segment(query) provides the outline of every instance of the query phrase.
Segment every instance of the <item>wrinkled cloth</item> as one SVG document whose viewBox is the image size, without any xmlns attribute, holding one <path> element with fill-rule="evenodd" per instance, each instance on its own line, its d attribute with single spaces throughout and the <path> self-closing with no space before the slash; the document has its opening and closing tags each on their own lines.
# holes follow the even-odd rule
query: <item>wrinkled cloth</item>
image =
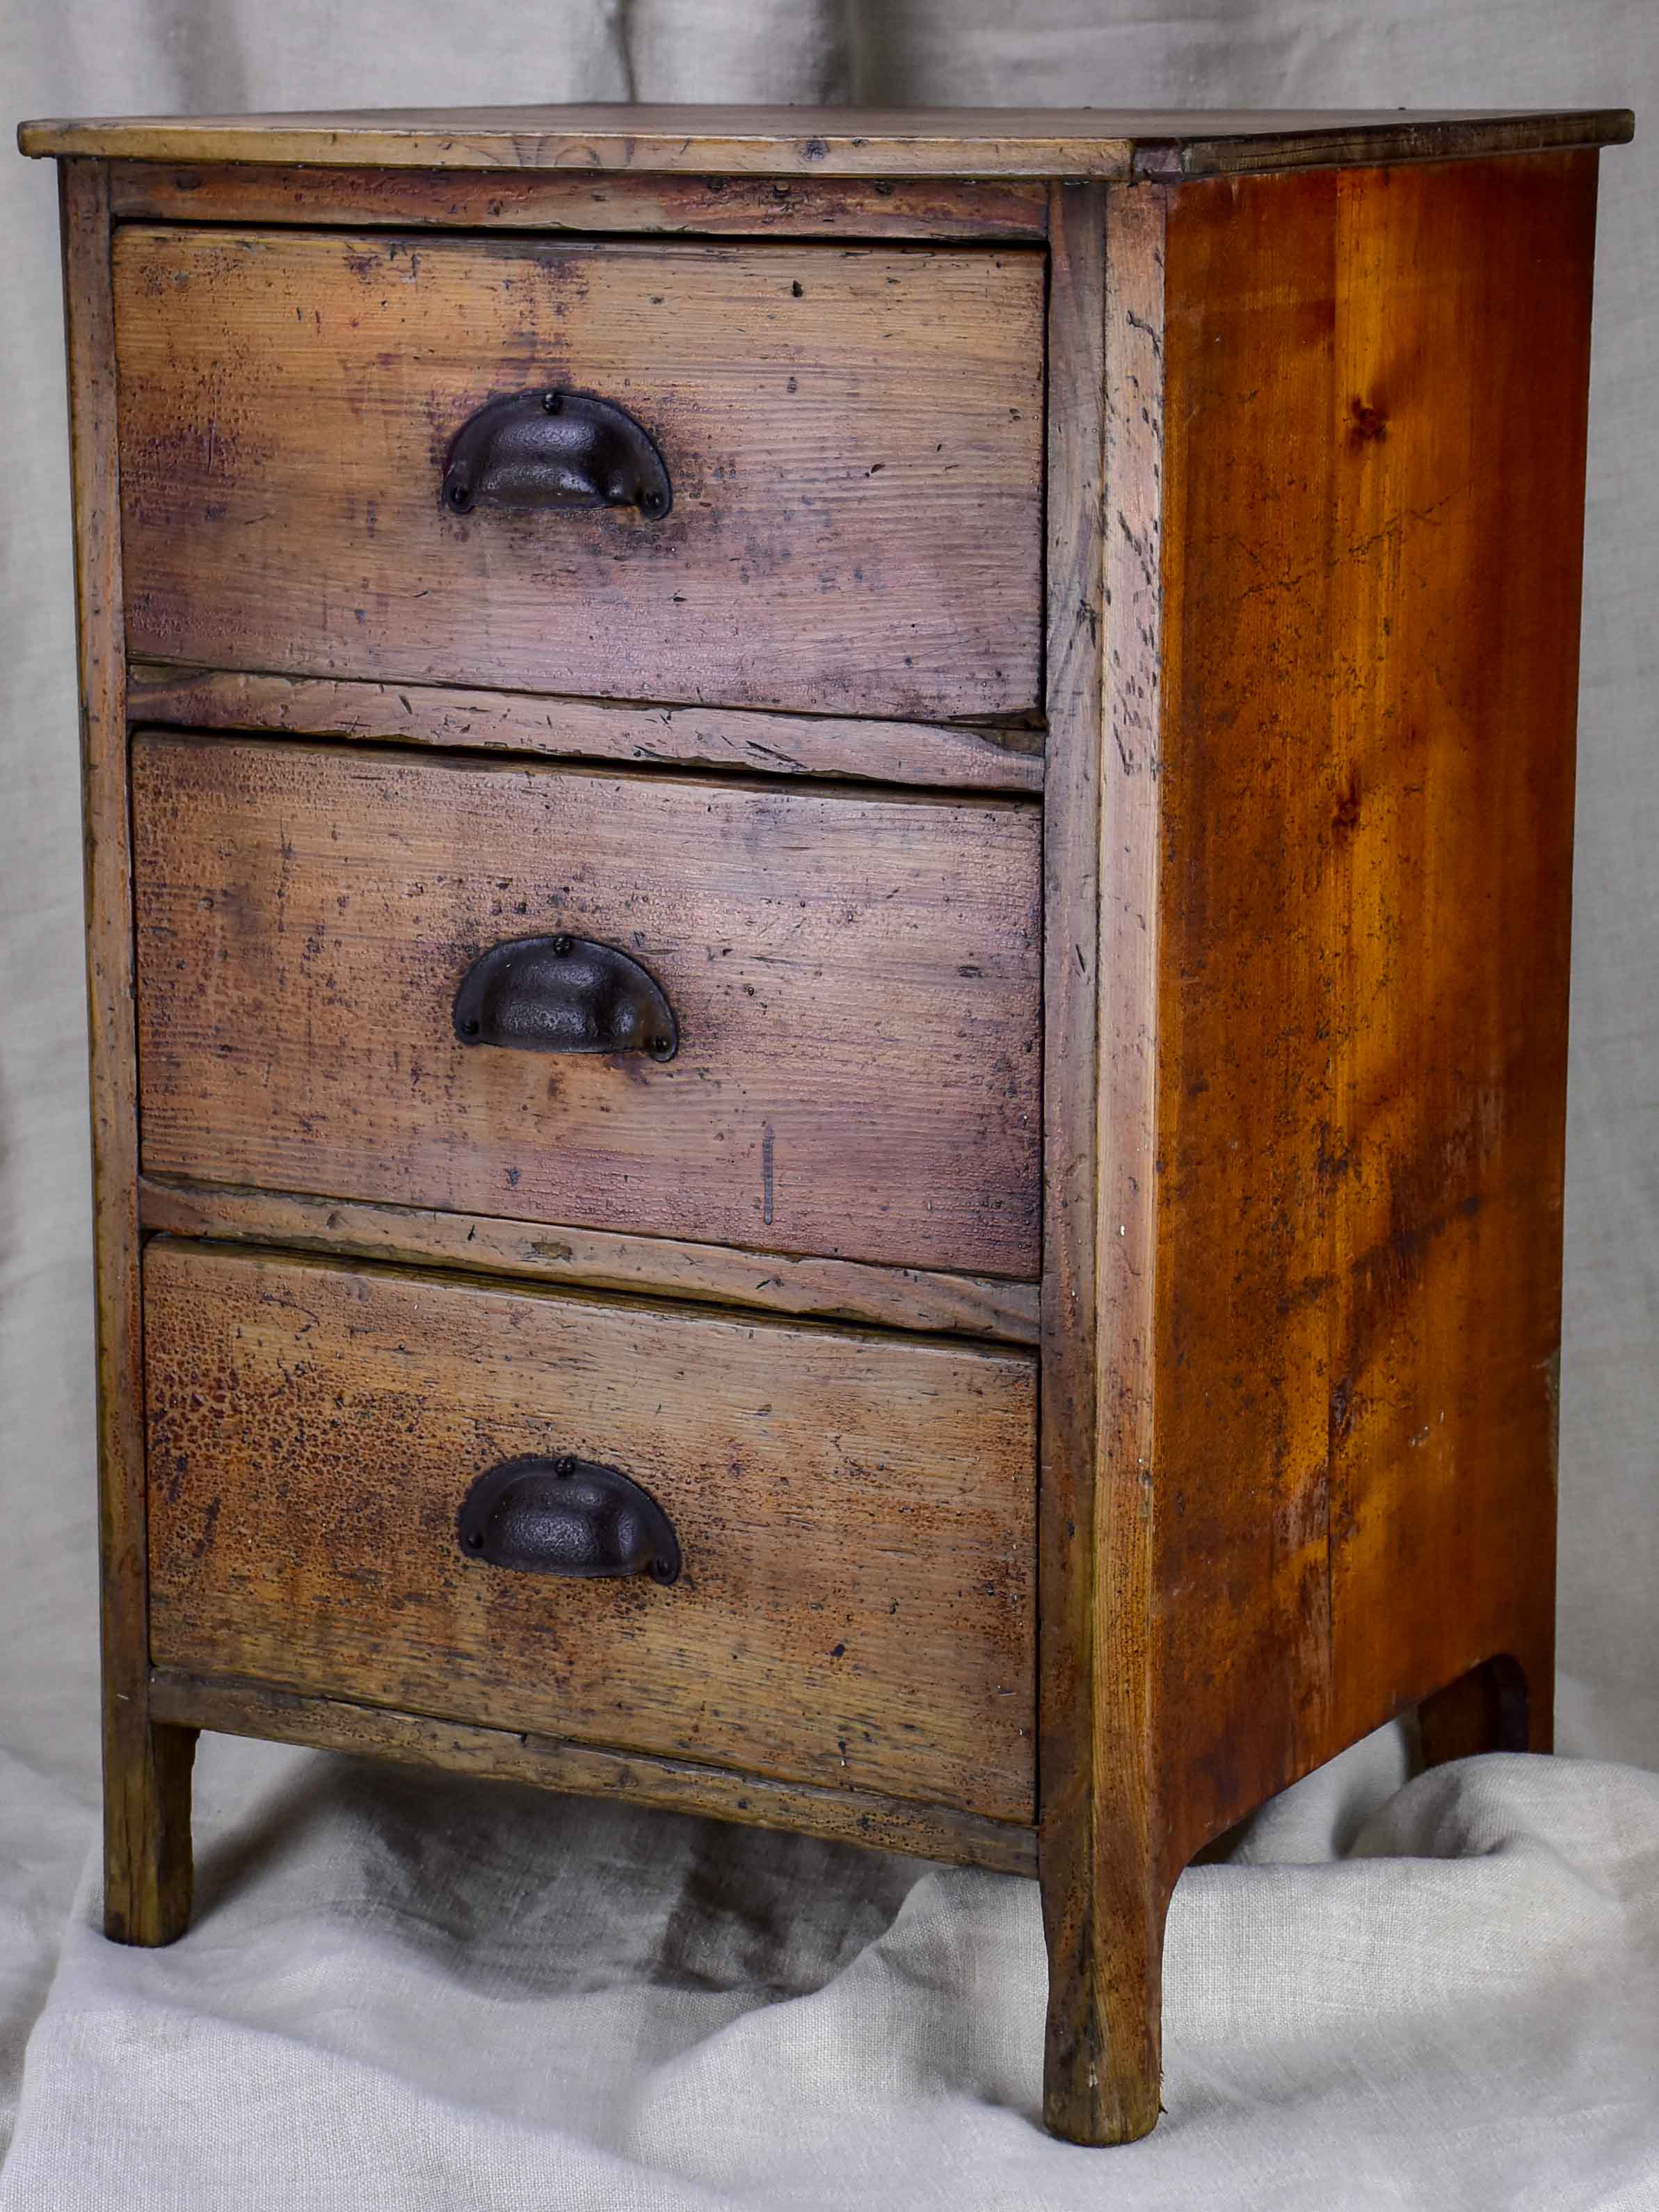
<svg viewBox="0 0 1659 2212">
<path fill-rule="evenodd" d="M 1652 1626 L 1659 1570 L 1659 238 L 1652 133 L 1603 157 L 1592 401 L 1577 830 L 1561 1474 L 1562 1737 L 1583 1760 L 1478 1762 L 1406 1784 L 1401 1738 L 1390 1733 L 1285 1796 L 1177 1887 L 1168 1940 L 1166 2119 L 1149 2143 L 1097 2157 L 1048 2143 L 1035 2128 L 1043 1980 L 1032 1887 L 652 1814 L 205 1739 L 198 1774 L 202 1911 L 185 1942 L 161 1955 L 117 1951 L 95 1935 L 96 1645 L 90 1285 L 74 653 L 54 179 L 47 165 L 0 159 L 0 343 L 10 436 L 0 501 L 0 2212 L 185 2208 L 831 2205 L 1659 2206 L 1656 1986 L 1659 1670 Z M 1235 106 L 1659 105 L 1659 11 L 1650 0 L 557 0 L 482 8 L 390 0 L 5 0 L 0 60 L 9 115 L 626 98 Z"/>
<path fill-rule="evenodd" d="M 116 2212 L 161 2206 L 184 2212 L 408 2212 L 408 2207 L 531 2208 L 911 2208 L 1259 2207 L 1652 2207 L 1659 2196 L 1659 1776 L 1614 1764 L 1491 1756 L 1401 1782 L 1401 1741 L 1386 1732 L 1267 1808 L 1220 1863 L 1193 1867 L 1177 1884 L 1166 1940 L 1164 2118 L 1147 2142 L 1101 2153 L 1053 2143 L 1039 2130 L 1044 1965 L 1036 1885 L 797 1838 L 303 1753 L 204 1740 L 199 1911 L 190 1934 L 165 1952 L 116 1949 L 97 1934 L 95 1868 L 80 1883 L 50 1999 L 31 2038 L 0 2212 Z"/>
</svg>

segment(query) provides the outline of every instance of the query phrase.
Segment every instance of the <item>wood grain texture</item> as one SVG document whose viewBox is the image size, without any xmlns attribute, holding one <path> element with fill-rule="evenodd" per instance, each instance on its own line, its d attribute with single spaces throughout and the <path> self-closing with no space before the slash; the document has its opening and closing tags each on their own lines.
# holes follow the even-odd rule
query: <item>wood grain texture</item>
<svg viewBox="0 0 1659 2212">
<path fill-rule="evenodd" d="M 1137 179 L 1182 179 L 1427 161 L 1486 159 L 1492 156 L 1624 143 L 1634 136 L 1632 111 L 1621 109 L 1439 117 L 1397 110 L 1386 118 L 1304 117 L 1291 129 L 1276 128 L 1273 118 L 1237 118 L 1237 127 L 1211 131 L 1207 117 L 1194 116 L 1190 133 L 1136 144 L 1133 167 Z"/>
<path fill-rule="evenodd" d="M 1050 216 L 1054 258 L 1050 338 L 1050 608 L 1045 1085 L 1046 1141 L 1041 1730 L 1041 1865 L 1050 1961 L 1044 2116 L 1050 2130 L 1079 2142 L 1118 2142 L 1148 2132 L 1158 2114 L 1161 1942 L 1164 1906 L 1153 1845 L 1149 1653 L 1151 1565 L 1148 1417 L 1153 1377 L 1152 1268 L 1147 1228 L 1156 1163 L 1149 1018 L 1158 960 L 1156 915 L 1146 892 L 1158 848 L 1155 793 L 1158 669 L 1158 562 L 1164 195 L 1158 190 L 1060 191 Z"/>
<path fill-rule="evenodd" d="M 1166 271 L 1163 706 L 1158 775 L 1154 1704 L 1161 1759 L 1156 1837 L 1165 1875 L 1242 1814 L 1390 1715 L 1504 1654 L 1526 1678 L 1534 1747 L 1547 1747 L 1553 1673 L 1554 1474 L 1574 733 L 1595 157 L 1570 156 L 1188 187 L 1171 203 Z"/>
<path fill-rule="evenodd" d="M 539 1223 L 216 1185 L 180 1184 L 146 1178 L 140 1182 L 142 1225 L 149 1231 L 518 1277 L 564 1286 L 647 1294 L 805 1316 L 1033 1345 L 1039 1335 L 1037 1285 L 733 1249 L 567 1228 L 553 1232 Z"/>
<path fill-rule="evenodd" d="M 38 120 L 19 126 L 23 153 L 167 161 L 234 161 L 491 171 L 554 168 L 728 175 L 1023 177 L 1115 180 L 1129 178 L 1138 149 L 1173 144 L 1224 152 L 1242 139 L 1275 167 L 1364 159 L 1375 161 L 1575 143 L 1596 146 L 1630 137 L 1628 110 L 1497 114 L 1478 111 L 1183 111 L 1004 108 L 900 108 L 612 105 L 365 110 L 309 114 Z"/>
<path fill-rule="evenodd" d="M 1036 793 L 1043 787 L 1040 730 L 1015 727 L 982 730 L 907 722 L 631 704 L 514 693 L 185 669 L 139 662 L 128 670 L 128 720 L 191 727 L 276 732 L 605 761 L 649 768 L 676 765 L 757 774 L 879 781 L 912 786 Z"/>
<path fill-rule="evenodd" d="M 217 666 L 937 720 L 1024 714 L 1036 704 L 1039 675 L 1042 256 L 1031 249 L 728 246 L 128 228 L 115 244 L 128 637 L 134 654 Z M 599 393 L 635 413 L 659 446 L 675 486 L 672 513 L 651 523 L 631 509 L 453 514 L 439 500 L 443 459 L 453 434 L 492 395 L 550 386 Z"/>
<path fill-rule="evenodd" d="M 1103 605 L 1105 192 L 1097 186 L 1055 186 L 1049 210 L 1052 265 L 1048 337 L 1047 743 L 1044 815 L 1044 1150 L 1039 1631 L 1039 1856 L 1049 1974 L 1043 2115 L 1050 2129 L 1083 2139 L 1079 2113 L 1097 2067 L 1094 1999 L 1105 1934 L 1097 1917 L 1092 1655 L 1097 1627 L 1094 1538 L 1096 1453 L 1091 1332 L 1095 1304 L 1096 1121 L 1098 1081 L 1098 846 L 1100 816 L 1101 629 Z"/>
<path fill-rule="evenodd" d="M 611 1797 L 690 1814 L 782 1829 L 1025 1876 L 1035 1872 L 1035 1843 L 1031 1827 L 860 1790 L 789 1784 L 688 1761 L 659 1759 L 543 1736 L 395 1712 L 344 1700 L 306 1697 L 256 1684 L 214 1680 L 158 1669 L 151 1678 L 150 1700 L 156 1713 L 196 1728 L 371 1756 L 594 1797 Z"/>
<path fill-rule="evenodd" d="M 1548 1744 L 1573 736 L 1595 155 L 1631 118 L 611 109 L 27 126 L 29 150 L 118 152 L 63 171 L 86 763 L 106 1648 L 106 1924 L 128 1941 L 167 1941 L 189 1911 L 189 1755 L 202 1725 L 590 1790 L 1040 1875 L 1050 1968 L 1044 2116 L 1075 2142 L 1123 2141 L 1155 2123 L 1164 1910 L 1193 1852 L 1291 1781 L 1415 1703 L 1427 1760 Z M 672 520 L 445 515 L 437 466 L 458 422 L 491 392 L 556 382 L 611 392 L 663 439 L 677 484 Z M 670 986 L 684 1042 L 669 1065 L 464 1051 L 449 1027 L 454 985 L 486 944 L 562 927 L 627 946 Z M 453 1516 L 475 1475 L 515 1452 L 566 1450 L 629 1468 L 672 1510 L 689 1565 L 674 1589 L 511 1575 L 463 1558 Z"/>
<path fill-rule="evenodd" d="M 111 168 L 112 212 L 120 220 L 447 228 L 709 235 L 1040 240 L 1046 235 L 1047 191 L 1042 182 L 734 177 L 530 171 L 422 171 L 122 162 Z"/>
<path fill-rule="evenodd" d="M 1039 1230 L 1039 817 L 1019 802 L 903 799 L 459 761 L 362 749 L 139 736 L 133 748 L 144 1168 L 150 1173 L 924 1268 L 1035 1276 Z M 452 1000 L 471 962 L 494 943 L 562 930 L 623 946 L 667 992 L 680 1025 L 674 1060 L 465 1048 L 453 1031 Z"/>
<path fill-rule="evenodd" d="M 105 1844 L 104 1922 L 112 1940 L 153 1945 L 173 1940 L 187 1923 L 193 1881 L 189 1825 L 193 1731 L 155 1723 L 149 1711 L 144 1455 L 137 1182 L 138 1142 L 133 999 L 132 910 L 122 635 L 118 477 L 106 171 L 97 162 L 72 161 L 60 173 L 79 659 L 94 1258 Z"/>
<path fill-rule="evenodd" d="M 1096 1105 L 1095 1316 L 1088 1358 L 1094 1395 L 1093 1573 L 1096 1611 L 1090 1734 L 1098 1942 L 1091 1993 L 1095 2071 L 1075 2084 L 1074 2131 L 1082 2141 L 1126 2141 L 1152 2130 L 1159 2113 L 1163 1936 L 1170 1882 L 1153 1845 L 1158 1814 L 1153 1765 L 1158 1685 L 1149 1664 L 1152 1638 L 1153 1394 L 1158 1374 L 1154 1314 L 1158 1279 L 1152 1225 L 1159 1141 L 1152 1013 L 1162 950 L 1153 889 L 1158 857 L 1159 558 L 1164 421 L 1161 400 L 1165 195 L 1114 187 L 1109 193 L 1106 289 L 1107 491 L 1099 874 L 1099 1081 Z"/>
<path fill-rule="evenodd" d="M 146 1380 L 151 1448 L 151 1644 L 155 1663 L 428 1713 L 1030 1821 L 1033 1810 L 1035 1363 L 1024 1354 L 729 1318 L 388 1271 L 358 1272 L 279 1255 L 231 1254 L 156 1239 L 145 1251 Z M 477 1565 L 460 1551 L 454 1516 L 472 1480 L 504 1458 L 567 1453 L 626 1469 L 673 1519 L 684 1559 L 679 1582 L 572 1582 Z"/>
</svg>

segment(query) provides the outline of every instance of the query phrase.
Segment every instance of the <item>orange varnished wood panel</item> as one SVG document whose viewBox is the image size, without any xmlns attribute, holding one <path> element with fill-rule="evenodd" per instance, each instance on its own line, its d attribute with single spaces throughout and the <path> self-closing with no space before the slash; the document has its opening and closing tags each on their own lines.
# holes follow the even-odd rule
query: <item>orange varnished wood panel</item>
<svg viewBox="0 0 1659 2212">
<path fill-rule="evenodd" d="M 625 697 L 957 720 L 1024 713 L 1038 703 L 1043 258 L 1033 249 L 670 245 L 129 228 L 118 233 L 114 254 L 128 640 L 134 653 L 233 668 L 465 683 Z M 439 500 L 443 460 L 453 434 L 492 396 L 550 386 L 597 393 L 629 410 L 658 443 L 673 483 L 672 512 L 650 522 L 632 509 L 449 513 Z"/>
<path fill-rule="evenodd" d="M 1036 1273 L 1039 1208 L 1039 815 L 1021 802 L 904 799 L 448 759 L 377 750 L 140 736 L 133 747 L 143 1153 L 149 1172 L 791 1252 L 993 1274 Z M 676 1009 L 681 1044 L 672 1061 L 463 1047 L 451 1023 L 454 992 L 476 957 L 498 941 L 562 931 L 616 945 L 645 963 Z"/>
<path fill-rule="evenodd" d="M 152 1655 L 159 1666 L 229 1674 L 398 1708 L 1029 1820 L 1032 1815 L 1036 1373 L 1030 1355 L 714 1316 L 678 1310 L 178 1245 L 162 1238 L 148 1247 L 144 1267 L 151 1490 Z M 684 1564 L 678 1583 L 574 1581 L 486 1565 L 463 1555 L 455 1516 L 473 1479 L 502 1459 L 565 1453 L 623 1469 L 648 1490 L 675 1522 Z"/>
<path fill-rule="evenodd" d="M 1595 160 L 1593 156 L 1201 185 L 1171 199 L 1166 250 L 1164 677 L 1159 777 L 1153 1701 L 1161 1753 L 1158 1843 L 1167 1875 L 1214 1832 L 1396 1711 L 1501 1653 L 1525 1668 L 1534 1746 L 1548 1744 L 1572 790 Z"/>
</svg>

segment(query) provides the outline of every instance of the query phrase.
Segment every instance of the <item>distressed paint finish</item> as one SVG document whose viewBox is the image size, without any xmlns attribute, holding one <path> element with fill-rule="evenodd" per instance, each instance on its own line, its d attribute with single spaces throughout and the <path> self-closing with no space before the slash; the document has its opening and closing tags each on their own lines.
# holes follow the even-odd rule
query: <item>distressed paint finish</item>
<svg viewBox="0 0 1659 2212">
<path fill-rule="evenodd" d="M 1038 1251 L 1039 814 L 1019 802 L 907 799 L 450 760 L 376 750 L 141 736 L 134 748 L 143 1152 L 148 1172 L 748 1247 L 964 1272 L 1034 1275 Z M 452 1028 L 453 994 L 477 956 L 498 941 L 563 931 L 622 946 L 668 992 L 681 1033 L 673 1060 L 465 1048 Z"/>
<path fill-rule="evenodd" d="M 157 1240 L 145 1254 L 146 1382 L 150 1419 L 152 1652 L 156 1663 L 835 1787 L 848 1786 L 1030 1825 L 1033 1771 L 1035 1364 L 1029 1355 L 732 1318 L 387 1271 L 355 1271 L 283 1255 L 234 1255 Z M 567 1453 L 621 1468 L 647 1489 L 675 1522 L 684 1561 L 679 1582 L 576 1582 L 483 1566 L 461 1553 L 454 1517 L 474 1478 L 504 1458 Z"/>
<path fill-rule="evenodd" d="M 130 226 L 114 251 L 128 636 L 134 653 L 225 667 L 941 720 L 1024 714 L 1038 702 L 1043 260 L 1030 248 L 675 244 L 161 229 Z M 672 513 L 653 523 L 629 509 L 450 514 L 439 502 L 443 457 L 453 434 L 492 396 L 549 386 L 599 393 L 629 410 L 658 442 L 674 483 Z"/>
</svg>

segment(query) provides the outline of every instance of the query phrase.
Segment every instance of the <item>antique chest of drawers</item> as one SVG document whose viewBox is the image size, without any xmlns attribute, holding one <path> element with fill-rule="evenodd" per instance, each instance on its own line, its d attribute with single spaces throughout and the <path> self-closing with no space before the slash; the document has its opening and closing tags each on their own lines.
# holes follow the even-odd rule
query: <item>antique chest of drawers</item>
<svg viewBox="0 0 1659 2212">
<path fill-rule="evenodd" d="M 97 1231 L 109 1933 L 158 1944 L 188 1918 L 190 1753 L 204 1727 L 422 1760 L 1037 1875 L 1051 1953 L 1047 2119 L 1080 2142 L 1143 2133 L 1158 2111 L 1159 1948 L 1171 1885 L 1195 1850 L 1363 1732 L 1417 1705 L 1427 1757 L 1548 1742 L 1572 771 L 1595 149 L 1629 134 L 1626 115 L 1261 117 L 551 109 L 27 125 L 24 149 L 61 159 L 82 675 Z"/>
</svg>

